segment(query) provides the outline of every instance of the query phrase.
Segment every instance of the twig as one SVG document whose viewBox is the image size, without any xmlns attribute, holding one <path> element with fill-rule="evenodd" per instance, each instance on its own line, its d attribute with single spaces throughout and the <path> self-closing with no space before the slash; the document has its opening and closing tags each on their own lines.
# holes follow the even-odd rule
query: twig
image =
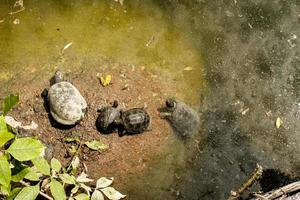
<svg viewBox="0 0 300 200">
<path fill-rule="evenodd" d="M 53 200 L 53 198 L 44 193 L 40 191 L 39 190 L 39 194 L 49 200 Z M 25 182 L 21 180 L 20 183 L 25 186 L 30 186 L 30 184 Z"/>
<path fill-rule="evenodd" d="M 271 200 L 276 199 L 283 196 L 284 195 L 292 193 L 300 190 L 300 181 L 299 181 L 292 183 L 288 185 L 282 187 L 278 189 L 267 193 L 259 196 L 257 196 L 256 200 L 261 200 L 259 199 L 266 200 L 264 199 Z"/>
<path fill-rule="evenodd" d="M 9 15 L 13 15 L 23 11 L 25 10 L 25 7 L 22 7 L 20 10 L 14 11 L 8 13 Z"/>
<path fill-rule="evenodd" d="M 246 183 L 244 183 L 242 187 L 237 191 L 231 191 L 230 197 L 226 200 L 235 200 L 239 198 L 243 193 L 246 190 L 253 185 L 253 184 L 262 174 L 262 170 L 263 172 L 262 165 L 261 167 L 258 163 L 257 166 L 251 177 L 248 179 Z"/>
</svg>

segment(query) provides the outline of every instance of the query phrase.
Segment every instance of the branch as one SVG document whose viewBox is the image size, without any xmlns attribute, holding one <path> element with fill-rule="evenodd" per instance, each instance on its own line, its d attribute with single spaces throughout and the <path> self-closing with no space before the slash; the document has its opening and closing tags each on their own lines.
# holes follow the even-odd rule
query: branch
<svg viewBox="0 0 300 200">
<path fill-rule="evenodd" d="M 246 190 L 253 185 L 253 184 L 262 174 L 262 170 L 263 172 L 262 165 L 261 167 L 258 163 L 257 166 L 251 177 L 248 179 L 246 183 L 244 183 L 242 187 L 237 191 L 231 191 L 230 196 L 227 200 L 235 200 L 239 198 L 243 193 Z"/>
</svg>

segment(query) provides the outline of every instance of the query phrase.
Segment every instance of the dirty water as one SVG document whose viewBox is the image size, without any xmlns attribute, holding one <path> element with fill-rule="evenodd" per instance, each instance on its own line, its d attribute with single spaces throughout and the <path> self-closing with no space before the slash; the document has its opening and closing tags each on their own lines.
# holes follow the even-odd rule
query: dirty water
<svg viewBox="0 0 300 200">
<path fill-rule="evenodd" d="M 58 67 L 71 76 L 81 91 L 85 90 L 89 100 L 96 100 L 96 96 L 87 93 L 99 93 L 89 79 L 98 72 L 113 73 L 115 78 L 125 70 L 129 76 L 134 76 L 130 84 L 136 83 L 137 90 L 135 94 L 144 90 L 144 98 L 148 100 L 155 99 L 149 106 L 150 112 L 155 113 L 155 106 L 162 105 L 164 96 L 175 96 L 187 102 L 198 110 L 202 120 L 201 131 L 188 141 L 180 141 L 172 133 L 166 124 L 155 118 L 155 139 L 146 134 L 126 139 L 115 136 L 105 136 L 104 141 L 114 141 L 111 152 L 103 155 L 97 155 L 97 159 L 115 159 L 109 166 L 112 170 L 102 170 L 116 177 L 115 182 L 130 199 L 227 199 L 230 190 L 238 189 L 259 163 L 264 168 L 274 168 L 295 176 L 300 176 L 299 115 L 300 110 L 299 99 L 299 53 L 298 38 L 300 34 L 299 23 L 299 1 L 265 1 L 261 0 L 245 1 L 240 0 L 224 1 L 125 1 L 123 6 L 113 1 L 36 1 L 24 2 L 26 10 L 14 15 L 5 14 L 12 10 L 13 0 L 0 5 L 0 20 L 5 19 L 0 25 L 0 71 L 1 97 L 16 91 L 39 91 L 47 85 L 47 80 Z M 99 85 L 99 92 L 114 98 L 118 95 L 131 106 L 142 103 L 130 95 L 117 92 L 102 91 Z M 284 121 L 283 126 L 277 129 L 274 123 L 279 116 Z M 132 153 L 132 163 L 128 163 L 131 155 L 123 155 L 118 146 Z M 135 159 L 144 164 L 141 171 L 135 164 Z M 111 91 L 122 86 L 123 82 L 116 82 Z M 71 42 L 72 46 L 62 52 L 63 47 Z M 140 151 L 139 146 L 146 152 L 134 154 L 133 150 Z M 161 98 L 148 92 L 157 91 Z M 28 100 L 33 93 L 29 93 L 23 98 Z M 158 143 L 145 145 L 142 141 Z M 19 24 L 13 24 L 14 19 L 19 19 Z M 136 146 L 131 149 L 123 143 Z M 121 158 L 108 158 L 116 154 Z M 57 137 L 65 132 L 55 132 Z"/>
</svg>

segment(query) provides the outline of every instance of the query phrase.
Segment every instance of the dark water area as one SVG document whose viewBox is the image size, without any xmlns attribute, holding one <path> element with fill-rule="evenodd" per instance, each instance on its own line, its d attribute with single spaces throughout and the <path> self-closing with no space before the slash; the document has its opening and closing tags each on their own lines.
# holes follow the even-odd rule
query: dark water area
<svg viewBox="0 0 300 200">
<path fill-rule="evenodd" d="M 198 109 L 202 122 L 201 129 L 191 140 L 183 142 L 175 138 L 171 138 L 164 154 L 154 159 L 151 166 L 142 177 L 129 177 L 125 192 L 129 199 L 185 199 L 218 200 L 227 199 L 231 190 L 236 190 L 244 183 L 259 163 L 264 169 L 277 169 L 292 176 L 300 176 L 300 127 L 299 123 L 300 113 L 300 59 L 299 49 L 300 23 L 300 0 L 229 0 L 211 1 L 207 0 L 125 1 L 123 6 L 118 6 L 113 2 L 87 1 L 83 2 L 59 1 L 28 2 L 35 19 L 42 16 L 42 21 L 48 25 L 39 26 L 29 20 L 30 25 L 22 25 L 22 17 L 20 25 L 24 29 L 18 30 L 11 24 L 0 24 L 0 70 L 0 85 L 9 86 L 16 77 L 24 78 L 26 73 L 31 72 L 28 76 L 32 79 L 42 73 L 52 73 L 54 67 L 48 63 L 57 64 L 58 53 L 63 46 L 71 41 L 79 45 L 67 54 L 70 59 L 62 64 L 63 69 L 69 69 L 69 64 L 82 60 L 95 68 L 94 58 L 98 55 L 123 62 L 142 64 L 148 64 L 150 69 L 169 74 L 176 81 L 177 95 Z M 32 29 L 36 32 L 31 37 L 49 43 L 32 42 L 23 38 L 29 36 Z M 274 125 L 277 118 L 282 119 L 283 125 L 278 128 Z M 20 46 L 28 48 L 31 56 L 27 57 L 24 50 L 18 50 Z M 193 67 L 193 74 L 181 70 L 187 67 Z M 5 2 L 0 8 L 2 14 L 8 9 Z M 24 14 L 23 20 L 33 18 L 28 14 Z M 3 15 L 7 21 L 14 21 Z M 254 188 L 259 190 L 260 186 L 256 184 Z M 145 48 L 145 44 L 149 44 L 151 48 Z M 60 28 L 59 35 L 56 28 Z"/>
</svg>

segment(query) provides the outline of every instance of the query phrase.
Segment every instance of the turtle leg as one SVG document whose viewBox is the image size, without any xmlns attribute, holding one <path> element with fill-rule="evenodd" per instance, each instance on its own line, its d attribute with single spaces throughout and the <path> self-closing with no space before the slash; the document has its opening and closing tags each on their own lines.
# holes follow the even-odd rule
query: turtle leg
<svg viewBox="0 0 300 200">
<path fill-rule="evenodd" d="M 164 119 L 165 118 L 173 116 L 172 115 L 172 113 L 168 112 L 160 112 L 160 118 Z"/>
<path fill-rule="evenodd" d="M 48 89 L 45 88 L 42 92 L 41 95 L 42 98 L 47 99 L 48 93 Z"/>
</svg>

